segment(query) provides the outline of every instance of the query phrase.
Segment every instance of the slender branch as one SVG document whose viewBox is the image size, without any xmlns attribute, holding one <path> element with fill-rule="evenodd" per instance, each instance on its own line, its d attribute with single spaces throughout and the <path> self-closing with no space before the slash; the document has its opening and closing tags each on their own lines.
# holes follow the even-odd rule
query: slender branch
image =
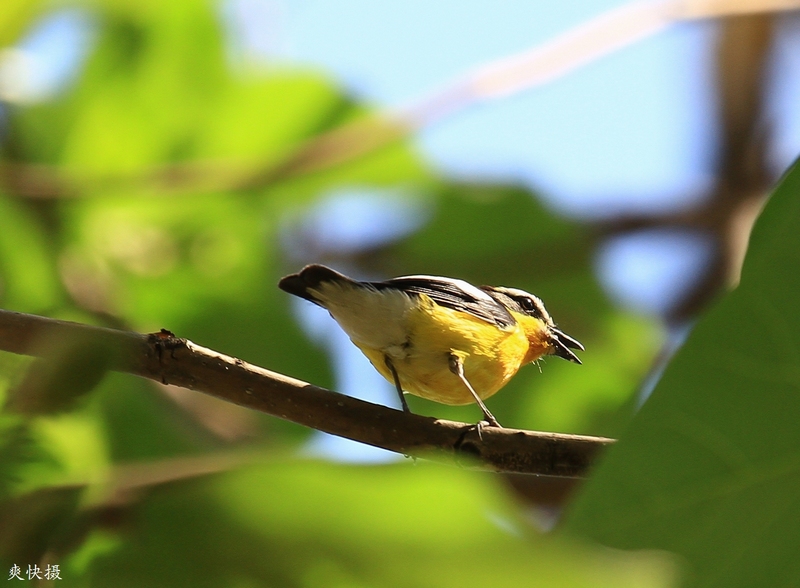
<svg viewBox="0 0 800 588">
<path fill-rule="evenodd" d="M 428 125 L 453 112 L 482 101 L 506 97 L 531 88 L 548 83 L 578 68 L 604 56 L 663 30 L 681 16 L 682 2 L 674 0 L 635 0 L 596 16 L 542 43 L 523 51 L 474 68 L 458 79 L 406 110 L 407 116 L 418 126 Z"/>
<path fill-rule="evenodd" d="M 495 471 L 569 477 L 583 477 L 598 452 L 614 440 L 603 438 L 485 427 L 479 436 L 476 426 L 406 413 L 339 394 L 253 365 L 199 346 L 166 332 L 146 335 L 97 327 L 8 311 L 0 310 L 0 349 L 17 354 L 44 356 L 42 342 L 54 339 L 78 339 L 111 351 L 110 369 L 200 391 L 228 401 L 322 431 L 406 455 L 461 461 Z"/>
</svg>

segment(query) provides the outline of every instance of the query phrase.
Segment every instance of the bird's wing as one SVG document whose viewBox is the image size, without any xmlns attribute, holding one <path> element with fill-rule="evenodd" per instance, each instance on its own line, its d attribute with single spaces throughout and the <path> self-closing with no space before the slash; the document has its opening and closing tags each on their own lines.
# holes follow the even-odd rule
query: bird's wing
<svg viewBox="0 0 800 588">
<path fill-rule="evenodd" d="M 368 285 L 378 290 L 395 289 L 408 294 L 419 295 L 425 295 L 441 306 L 470 314 L 486 322 L 504 328 L 514 325 L 515 321 L 507 309 L 482 290 L 462 280 L 441 277 L 421 275 L 394 278 L 383 282 L 373 282 Z"/>
</svg>

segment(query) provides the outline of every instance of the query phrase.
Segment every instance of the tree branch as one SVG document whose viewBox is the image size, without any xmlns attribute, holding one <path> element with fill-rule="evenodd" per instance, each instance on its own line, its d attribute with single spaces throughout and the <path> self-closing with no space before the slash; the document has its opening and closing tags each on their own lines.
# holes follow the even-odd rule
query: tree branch
<svg viewBox="0 0 800 588">
<path fill-rule="evenodd" d="M 485 427 L 479 437 L 476 426 L 406 413 L 346 396 L 255 366 L 176 337 L 166 331 L 148 335 L 97 327 L 8 311 L 0 310 L 0 350 L 26 355 L 46 356 L 44 341 L 76 339 L 110 351 L 109 369 L 188 388 L 315 429 L 406 455 L 462 462 L 494 471 L 568 477 L 583 477 L 598 452 L 614 440 L 603 438 Z"/>
</svg>

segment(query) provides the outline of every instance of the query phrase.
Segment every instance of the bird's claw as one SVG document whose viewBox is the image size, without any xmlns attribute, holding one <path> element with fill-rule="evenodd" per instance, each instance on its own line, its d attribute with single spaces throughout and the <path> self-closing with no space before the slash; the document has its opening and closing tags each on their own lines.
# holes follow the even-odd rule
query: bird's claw
<svg viewBox="0 0 800 588">
<path fill-rule="evenodd" d="M 483 440 L 482 436 L 482 432 L 484 427 L 490 427 L 503 428 L 495 418 L 491 417 L 492 418 L 487 417 L 480 421 L 475 425 L 478 436 L 481 441 Z"/>
</svg>

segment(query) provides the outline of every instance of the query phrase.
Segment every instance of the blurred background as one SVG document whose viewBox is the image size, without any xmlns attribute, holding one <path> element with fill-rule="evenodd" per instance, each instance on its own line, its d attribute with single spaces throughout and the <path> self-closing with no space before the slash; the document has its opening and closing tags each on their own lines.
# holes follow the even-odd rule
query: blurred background
<svg viewBox="0 0 800 588">
<path fill-rule="evenodd" d="M 561 328 L 585 344 L 584 366 L 549 360 L 523 370 L 488 406 L 505 426 L 581 434 L 618 436 L 699 314 L 738 279 L 749 231 L 769 189 L 800 152 L 800 19 L 789 3 L 661 2 L 586 0 L 580 3 L 260 0 L 86 1 L 5 0 L 0 8 L 0 304 L 2 308 L 142 332 L 165 329 L 228 355 L 337 391 L 394 407 L 395 394 L 323 311 L 277 290 L 278 278 L 316 261 L 356 277 L 377 280 L 405 274 L 433 274 L 525 289 L 541 297 Z M 59 564 L 68 586 L 453 585 L 482 578 L 522 581 L 535 571 L 555 585 L 663 586 L 674 580 L 670 566 L 656 556 L 612 554 L 538 536 L 554 524 L 572 484 L 492 478 L 419 463 L 261 415 L 193 392 L 114 373 L 82 373 L 62 385 L 76 351 L 63 348 L 46 364 L 0 353 L 0 392 L 6 399 L 0 452 L 0 564 Z M 475 407 L 447 407 L 410 397 L 413 412 L 474 423 L 481 415 Z M 43 398 L 20 408 L 19 396 Z"/>
</svg>

